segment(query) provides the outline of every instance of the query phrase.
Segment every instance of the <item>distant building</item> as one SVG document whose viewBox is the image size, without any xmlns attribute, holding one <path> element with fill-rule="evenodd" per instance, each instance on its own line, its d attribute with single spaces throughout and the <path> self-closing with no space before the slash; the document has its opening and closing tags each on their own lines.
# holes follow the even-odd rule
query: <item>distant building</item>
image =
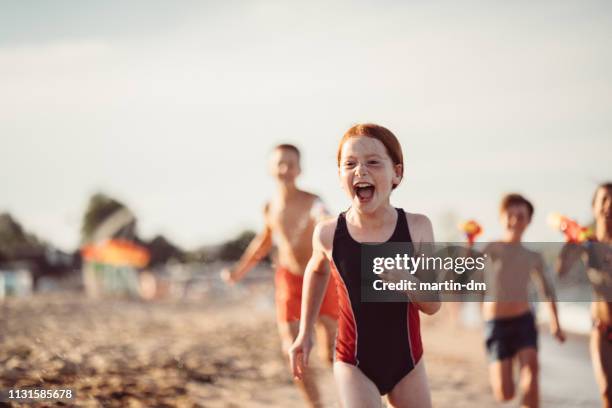
<svg viewBox="0 0 612 408">
<path fill-rule="evenodd" d="M 29 264 L 24 262 L 20 263 L 16 262 L 11 264 L 7 264 L 0 268 L 0 299 L 10 296 L 22 297 L 31 295 L 33 290 L 33 275 L 29 268 Z"/>
</svg>

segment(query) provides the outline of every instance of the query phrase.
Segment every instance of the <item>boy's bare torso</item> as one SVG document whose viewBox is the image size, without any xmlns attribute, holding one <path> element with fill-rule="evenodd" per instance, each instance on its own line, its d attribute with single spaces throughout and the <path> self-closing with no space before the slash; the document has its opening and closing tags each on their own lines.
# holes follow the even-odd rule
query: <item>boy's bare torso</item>
<svg viewBox="0 0 612 408">
<path fill-rule="evenodd" d="M 529 284 L 533 274 L 541 285 L 545 285 L 545 292 L 548 291 L 546 280 L 543 274 L 543 264 L 542 257 L 537 253 L 529 250 L 518 244 L 510 244 L 497 242 L 489 244 L 485 250 L 489 258 L 489 263 L 486 273 L 486 278 L 488 291 L 487 296 L 490 300 L 483 303 L 483 318 L 487 320 L 491 319 L 512 317 L 520 315 L 530 310 L 529 297 Z"/>
<path fill-rule="evenodd" d="M 287 198 L 276 196 L 266 205 L 265 216 L 266 225 L 270 230 L 277 247 L 276 264 L 287 269 L 292 273 L 298 275 L 303 275 L 307 264 L 312 254 L 312 236 L 317 219 L 313 213 L 313 208 L 319 200 L 316 195 L 298 190 L 295 194 Z"/>
</svg>

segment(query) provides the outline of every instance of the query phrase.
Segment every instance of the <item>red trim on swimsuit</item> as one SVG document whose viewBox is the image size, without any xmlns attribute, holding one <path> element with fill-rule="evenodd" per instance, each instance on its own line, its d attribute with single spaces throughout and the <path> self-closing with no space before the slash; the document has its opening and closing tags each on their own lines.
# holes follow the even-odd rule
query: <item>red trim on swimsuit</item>
<svg viewBox="0 0 612 408">
<path fill-rule="evenodd" d="M 353 365 L 357 365 L 357 360 L 356 356 L 357 350 L 357 336 L 356 325 L 351 304 L 347 290 L 335 266 L 332 261 L 332 273 L 337 283 L 338 301 L 339 311 L 338 328 L 335 347 L 335 359 Z"/>
<path fill-rule="evenodd" d="M 409 342 L 410 349 L 414 365 L 416 365 L 420 360 L 423 354 L 423 349 L 421 337 L 420 332 L 420 320 L 419 311 L 417 307 L 412 303 L 408 303 L 407 307 L 408 317 L 407 322 L 407 326 Z"/>
</svg>

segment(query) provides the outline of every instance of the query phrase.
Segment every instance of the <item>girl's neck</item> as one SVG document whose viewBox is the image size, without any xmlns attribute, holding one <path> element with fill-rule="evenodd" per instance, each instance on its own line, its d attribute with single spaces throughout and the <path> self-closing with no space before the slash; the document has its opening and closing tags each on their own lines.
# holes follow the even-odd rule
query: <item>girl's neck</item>
<svg viewBox="0 0 612 408">
<path fill-rule="evenodd" d="M 353 207 L 348 211 L 347 216 L 350 219 L 351 223 L 360 228 L 371 229 L 379 229 L 396 216 L 396 210 L 388 203 L 385 205 L 381 206 L 371 213 L 364 213 L 360 212 Z"/>
</svg>

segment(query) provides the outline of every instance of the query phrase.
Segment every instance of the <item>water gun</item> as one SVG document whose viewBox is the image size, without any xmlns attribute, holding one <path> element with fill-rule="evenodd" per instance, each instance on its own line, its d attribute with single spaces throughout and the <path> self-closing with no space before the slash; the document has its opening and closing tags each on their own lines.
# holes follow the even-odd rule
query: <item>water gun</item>
<svg viewBox="0 0 612 408">
<path fill-rule="evenodd" d="M 564 234 L 567 242 L 574 243 L 582 243 L 586 241 L 594 239 L 594 233 L 591 228 L 582 226 L 575 221 L 558 213 L 551 213 L 548 218 L 548 222 L 552 228 L 559 230 Z"/>
<path fill-rule="evenodd" d="M 462 223 L 459 225 L 459 229 L 466 235 L 469 244 L 473 244 L 478 236 L 482 234 L 483 230 L 480 224 L 476 221 L 472 219 Z"/>
</svg>

